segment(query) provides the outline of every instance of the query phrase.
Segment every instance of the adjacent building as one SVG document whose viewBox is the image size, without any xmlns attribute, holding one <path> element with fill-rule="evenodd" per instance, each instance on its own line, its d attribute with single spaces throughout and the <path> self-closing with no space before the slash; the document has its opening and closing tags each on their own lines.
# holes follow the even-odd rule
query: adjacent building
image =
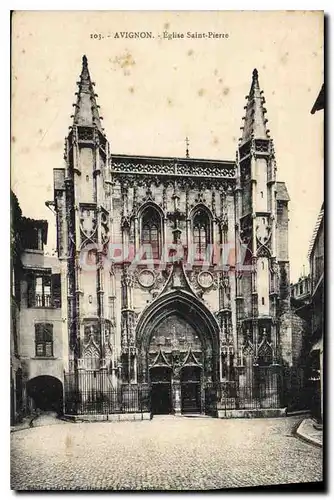
<svg viewBox="0 0 334 500">
<path fill-rule="evenodd" d="M 17 198 L 11 190 L 11 257 L 10 261 L 11 273 L 11 288 L 10 292 L 11 300 L 11 324 L 10 347 L 10 395 L 11 401 L 10 420 L 12 425 L 21 418 L 23 403 L 23 395 L 22 372 L 19 348 L 19 332 L 20 296 L 21 254 L 21 229 L 22 213 Z"/>
<path fill-rule="evenodd" d="M 311 377 L 315 383 L 314 386 L 315 391 L 313 396 L 314 400 L 313 409 L 316 417 L 321 421 L 323 417 L 323 349 L 324 327 L 324 209 L 323 204 L 321 209 L 314 231 L 308 255 L 310 264 L 311 292 L 310 296 L 311 312 L 311 329 L 312 333 L 311 340 L 312 345 L 310 355 Z"/>
<path fill-rule="evenodd" d="M 22 216 L 16 196 L 12 192 L 12 295 L 11 376 L 11 418 L 12 424 L 36 408 L 45 409 L 53 409 L 58 412 L 62 412 L 63 382 L 63 349 L 59 263 L 57 258 L 45 255 L 44 249 L 47 239 L 48 222 L 44 220 L 34 220 Z"/>
<path fill-rule="evenodd" d="M 323 418 L 323 350 L 324 328 L 324 222 L 324 204 L 322 204 L 311 240 L 308 255 L 310 272 L 309 276 L 305 276 L 292 286 L 291 293 L 291 299 L 292 307 L 300 319 L 300 325 L 302 325 L 303 339 L 303 346 L 304 346 L 302 359 L 306 368 L 307 380 L 308 407 L 316 419 L 321 423 Z M 311 110 L 311 114 L 324 109 L 325 101 L 325 90 L 323 85 L 315 102 Z"/>
</svg>

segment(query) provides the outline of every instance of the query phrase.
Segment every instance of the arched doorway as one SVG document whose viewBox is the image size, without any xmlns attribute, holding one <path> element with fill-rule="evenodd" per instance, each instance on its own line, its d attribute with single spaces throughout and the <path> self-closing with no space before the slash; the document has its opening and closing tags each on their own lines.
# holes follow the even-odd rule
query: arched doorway
<svg viewBox="0 0 334 500">
<path fill-rule="evenodd" d="M 184 290 L 179 289 L 161 295 L 152 303 L 148 307 L 138 322 L 136 332 L 136 340 L 138 352 L 138 383 L 150 383 L 152 413 L 197 413 L 204 411 L 205 405 L 205 387 L 219 380 L 219 326 L 215 318 L 202 302 L 195 296 Z M 166 367 L 163 371 L 157 367 Z"/>
<path fill-rule="evenodd" d="M 187 413 L 201 413 L 201 369 L 199 366 L 184 366 L 181 370 L 180 380 L 181 384 L 181 412 L 186 414 Z"/>
<path fill-rule="evenodd" d="M 46 376 L 38 376 L 32 379 L 27 382 L 27 395 L 33 399 L 35 407 L 45 411 L 54 411 L 59 414 L 62 413 L 63 407 L 63 386 L 60 380 L 54 377 L 45 375 Z"/>
<path fill-rule="evenodd" d="M 151 397 L 151 411 L 152 415 L 165 414 L 170 414 L 172 411 L 172 371 L 170 367 L 164 366 L 157 366 L 150 369 Z"/>
</svg>

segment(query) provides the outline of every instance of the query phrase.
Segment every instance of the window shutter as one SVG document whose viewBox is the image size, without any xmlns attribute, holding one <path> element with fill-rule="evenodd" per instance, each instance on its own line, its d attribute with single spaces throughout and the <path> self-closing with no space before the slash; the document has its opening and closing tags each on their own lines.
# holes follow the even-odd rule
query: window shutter
<svg viewBox="0 0 334 500">
<path fill-rule="evenodd" d="M 47 324 L 43 324 L 44 332 L 44 340 L 47 342 L 52 342 L 53 340 L 53 324 L 49 323 L 45 323 Z"/>
<path fill-rule="evenodd" d="M 39 343 L 44 341 L 44 324 L 38 323 L 39 324 L 35 324 L 35 337 L 36 343 Z"/>
<path fill-rule="evenodd" d="M 52 342 L 46 342 L 45 345 L 45 356 L 48 357 L 52 357 L 53 355 L 53 346 Z"/>
<path fill-rule="evenodd" d="M 54 307 L 61 307 L 61 283 L 60 274 L 53 274 L 52 277 L 52 295 L 53 303 Z"/>
</svg>

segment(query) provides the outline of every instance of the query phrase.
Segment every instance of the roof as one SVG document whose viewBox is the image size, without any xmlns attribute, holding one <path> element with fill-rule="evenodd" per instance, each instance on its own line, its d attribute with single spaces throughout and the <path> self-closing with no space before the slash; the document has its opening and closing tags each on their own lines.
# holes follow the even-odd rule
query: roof
<svg viewBox="0 0 334 500">
<path fill-rule="evenodd" d="M 97 93 L 95 94 L 93 86 L 94 84 L 91 80 L 88 67 L 87 57 L 83 55 L 82 62 L 82 69 L 79 82 L 77 83 L 79 90 L 77 93 L 77 102 L 75 106 L 75 111 L 73 119 L 73 124 L 79 126 L 95 126 L 103 133 L 102 127 L 98 110 L 99 107 L 96 102 Z"/>
<path fill-rule="evenodd" d="M 308 258 L 309 258 L 312 252 L 314 245 L 316 239 L 319 231 L 319 229 L 323 220 L 324 212 L 324 204 L 322 204 L 321 209 L 316 222 L 313 232 L 309 247 L 308 254 Z"/>
<path fill-rule="evenodd" d="M 290 199 L 285 182 L 276 182 L 276 188 L 277 194 L 276 199 L 280 201 L 290 201 Z"/>
<path fill-rule="evenodd" d="M 325 101 L 325 97 L 324 84 L 323 84 L 320 91 L 318 96 L 312 108 L 311 113 L 311 114 L 315 114 L 316 111 L 323 110 L 324 108 Z"/>
<path fill-rule="evenodd" d="M 48 221 L 47 220 L 39 219 L 34 219 L 30 218 L 22 217 L 23 226 L 23 230 L 30 231 L 34 228 L 41 228 L 42 230 L 42 235 L 43 243 L 46 244 L 47 242 L 48 225 Z"/>
<path fill-rule="evenodd" d="M 247 103 L 245 107 L 246 110 L 244 118 L 244 123 L 242 129 L 241 145 L 245 143 L 252 138 L 263 139 L 269 139 L 269 132 L 266 125 L 267 119 L 265 118 L 266 110 L 264 106 L 265 99 L 260 88 L 257 69 L 253 69 L 252 80 L 250 91 L 247 97 Z"/>
</svg>

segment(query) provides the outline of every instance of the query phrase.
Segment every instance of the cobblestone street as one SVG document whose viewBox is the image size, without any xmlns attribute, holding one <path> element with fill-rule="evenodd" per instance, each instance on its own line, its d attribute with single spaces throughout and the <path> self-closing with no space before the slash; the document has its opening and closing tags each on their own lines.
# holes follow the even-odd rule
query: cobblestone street
<svg viewBox="0 0 334 500">
<path fill-rule="evenodd" d="M 164 416 L 148 421 L 66 424 L 40 427 L 11 433 L 11 487 L 16 490 L 39 489 L 81 489 L 186 490 L 227 488 L 314 481 L 322 481 L 322 450 L 292 436 L 292 431 L 300 419 L 296 418 L 223 420 L 207 418 L 192 418 Z"/>
</svg>

